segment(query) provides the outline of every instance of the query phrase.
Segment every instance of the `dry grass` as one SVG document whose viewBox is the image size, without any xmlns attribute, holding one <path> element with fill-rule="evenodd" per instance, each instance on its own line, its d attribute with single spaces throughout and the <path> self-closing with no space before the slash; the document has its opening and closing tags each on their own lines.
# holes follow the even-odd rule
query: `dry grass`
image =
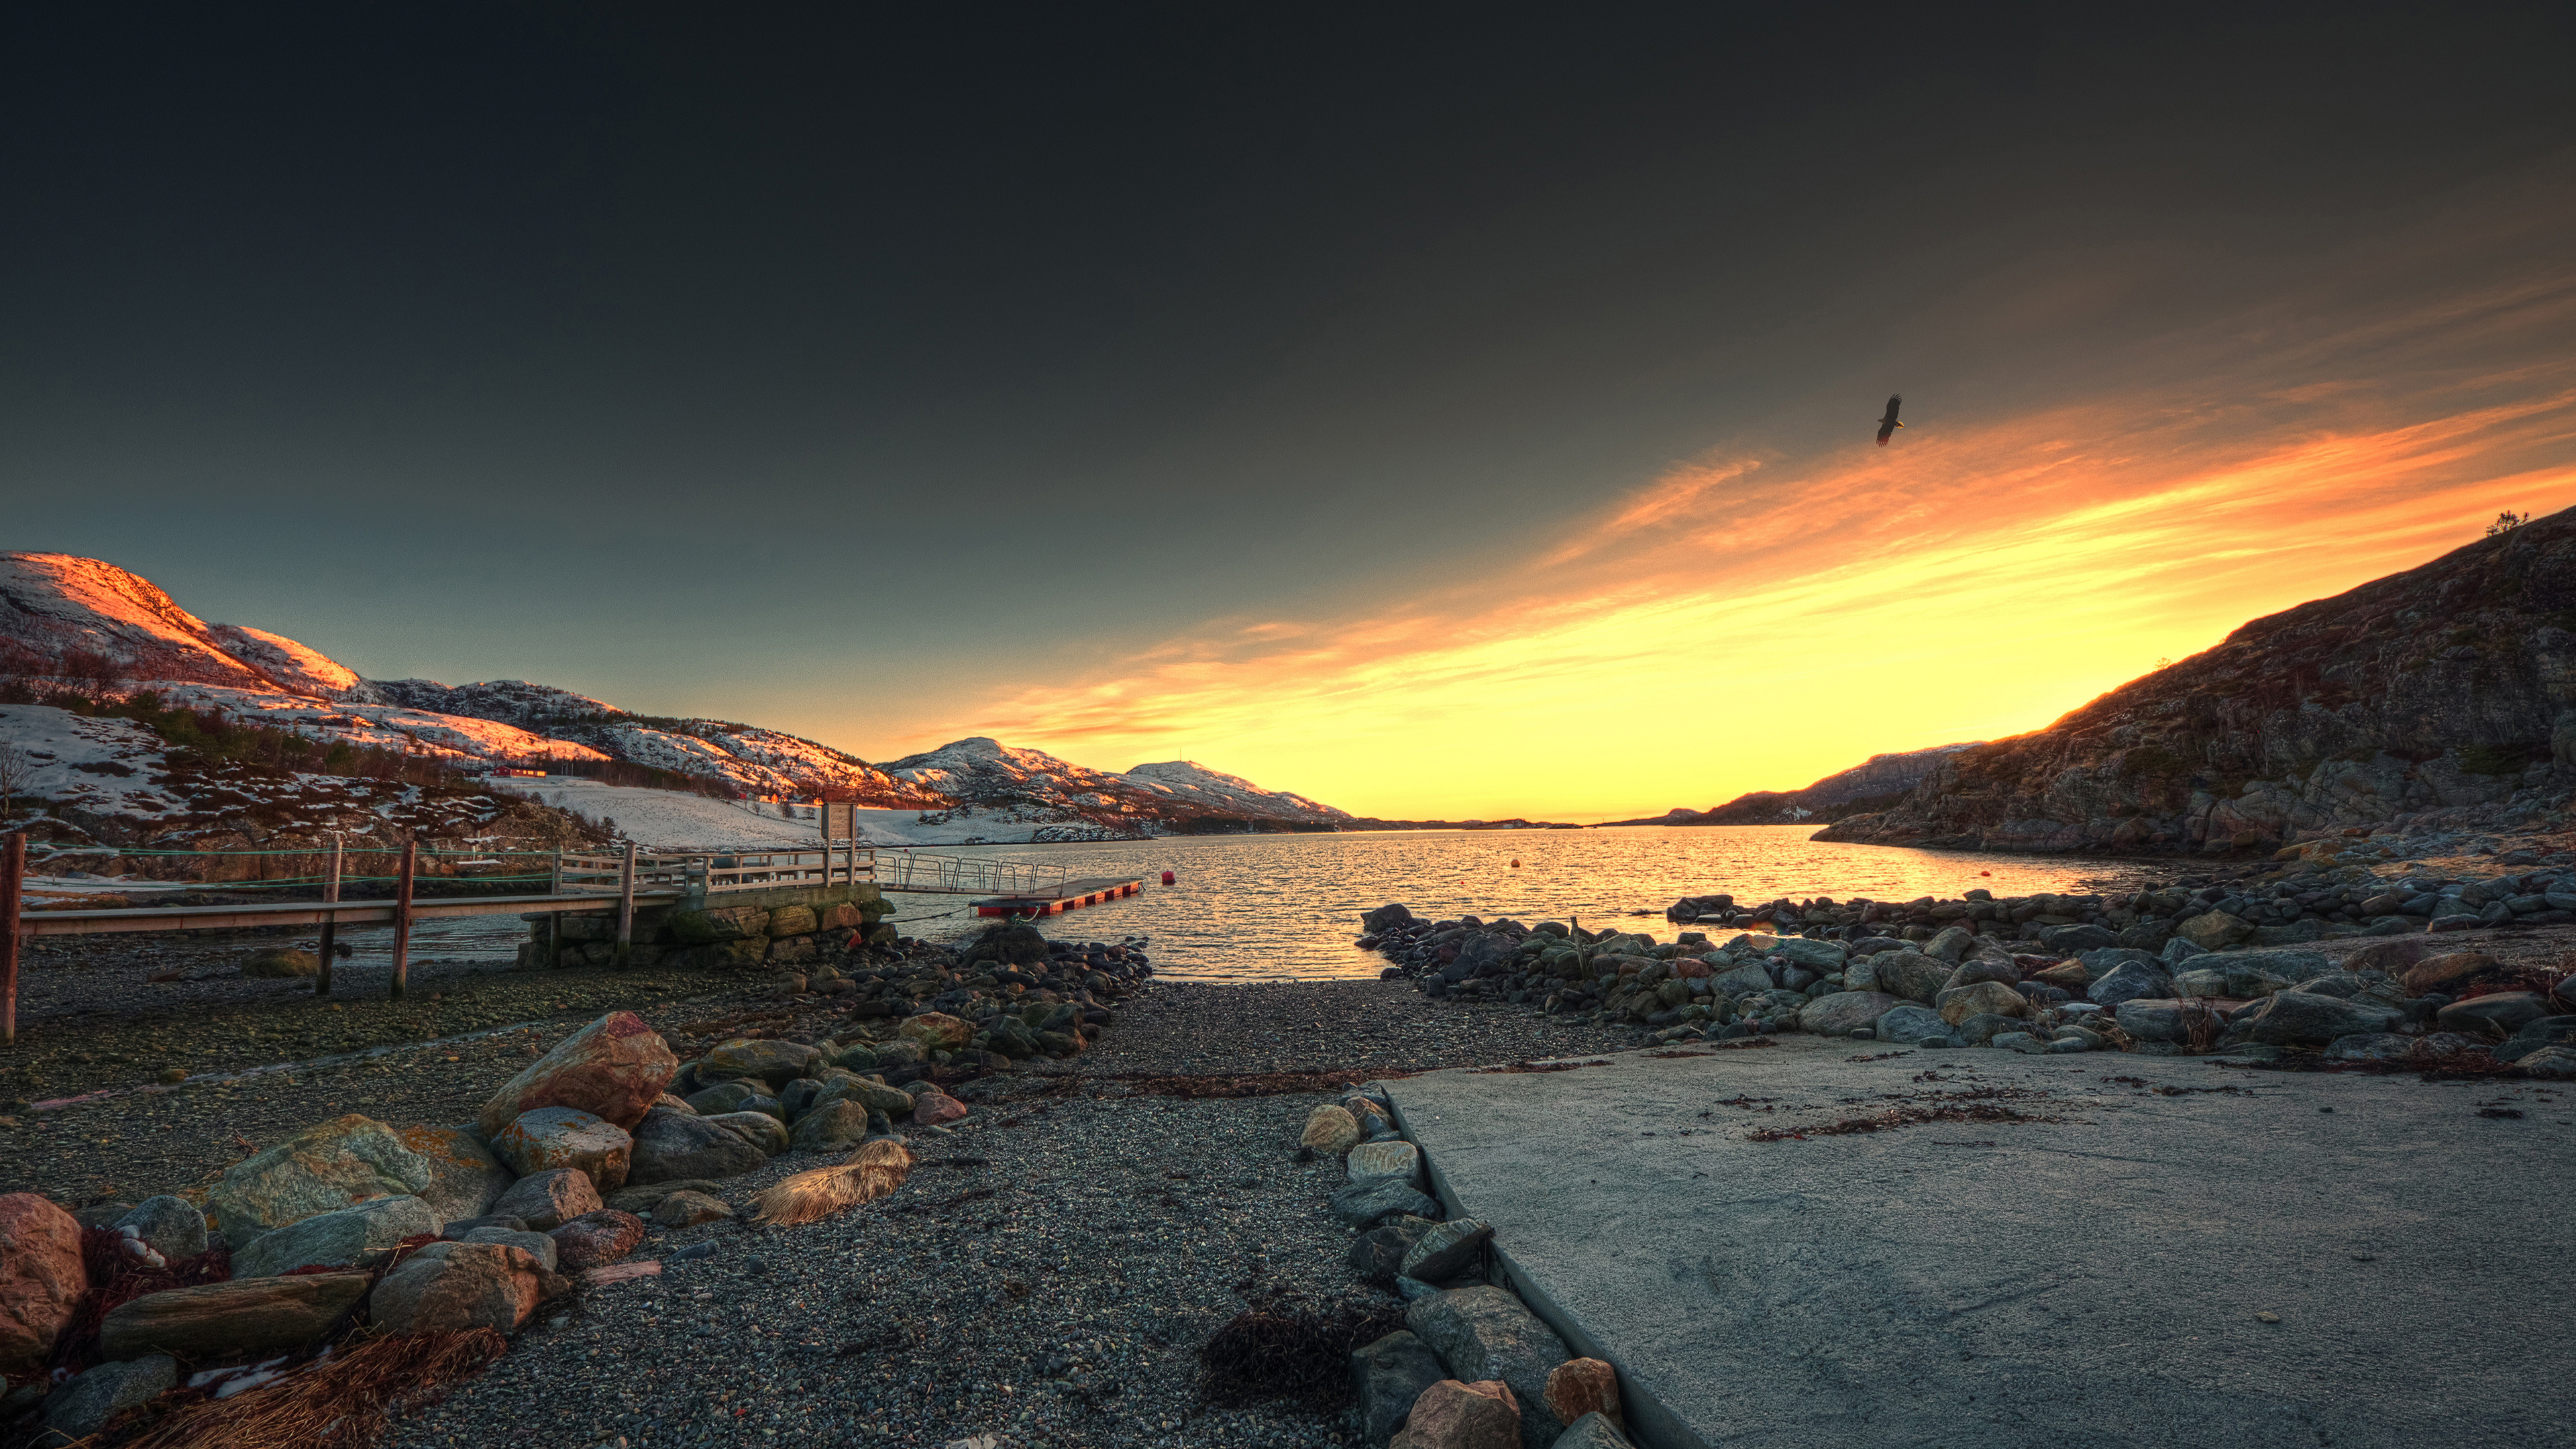
<svg viewBox="0 0 2576 1449">
<path fill-rule="evenodd" d="M 172 1409 L 168 1397 L 123 1416 L 104 1436 L 126 1449 L 354 1449 L 375 1442 L 395 1414 L 424 1407 L 504 1354 L 507 1343 L 497 1332 L 480 1328 L 458 1332 L 386 1335 L 356 1340 L 329 1360 L 309 1365 L 278 1383 L 223 1400 L 202 1397 Z M 140 1427 L 134 1438 L 117 1440 L 118 1432 Z"/>
<path fill-rule="evenodd" d="M 863 1143 L 843 1165 L 798 1173 L 763 1191 L 755 1201 L 755 1222 L 785 1226 L 814 1222 L 852 1207 L 887 1196 L 903 1184 L 915 1160 L 905 1147 L 893 1140 L 883 1138 Z"/>
</svg>

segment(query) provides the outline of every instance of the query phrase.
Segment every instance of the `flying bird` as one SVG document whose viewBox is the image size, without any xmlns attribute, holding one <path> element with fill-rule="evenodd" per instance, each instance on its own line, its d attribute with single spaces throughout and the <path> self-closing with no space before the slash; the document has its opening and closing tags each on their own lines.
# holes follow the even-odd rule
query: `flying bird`
<svg viewBox="0 0 2576 1449">
<path fill-rule="evenodd" d="M 1888 443 L 1893 431 L 1905 425 L 1897 419 L 1901 402 L 1901 395 L 1891 395 L 1887 402 L 1885 415 L 1879 420 L 1879 428 L 1876 436 L 1878 445 L 1883 447 Z"/>
</svg>

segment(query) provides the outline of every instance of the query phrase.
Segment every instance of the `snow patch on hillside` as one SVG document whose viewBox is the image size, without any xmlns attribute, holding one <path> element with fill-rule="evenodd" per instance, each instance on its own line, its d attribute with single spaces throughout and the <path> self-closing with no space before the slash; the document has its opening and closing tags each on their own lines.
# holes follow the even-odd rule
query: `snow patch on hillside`
<svg viewBox="0 0 2576 1449">
<path fill-rule="evenodd" d="M 181 810 L 182 804 L 154 785 L 153 777 L 167 766 L 163 743 L 150 728 L 130 720 L 85 717 L 52 706 L 0 705 L 0 743 L 21 750 L 30 769 L 14 793 L 19 805 L 38 798 L 56 807 L 69 807 L 97 813 L 154 817 Z"/>
<path fill-rule="evenodd" d="M 1346 812 L 1296 794 L 1267 790 L 1244 778 L 1208 768 L 1196 762 L 1184 760 L 1141 764 L 1123 773 L 1126 779 L 1174 797 L 1190 799 L 1220 810 L 1277 817 L 1300 817 L 1318 820 L 1345 820 L 1353 818 Z"/>
<path fill-rule="evenodd" d="M 369 701 L 377 697 L 356 672 L 304 644 L 263 630 L 227 624 L 207 625 L 211 636 L 233 657 L 246 662 L 284 687 L 328 699 Z"/>
</svg>

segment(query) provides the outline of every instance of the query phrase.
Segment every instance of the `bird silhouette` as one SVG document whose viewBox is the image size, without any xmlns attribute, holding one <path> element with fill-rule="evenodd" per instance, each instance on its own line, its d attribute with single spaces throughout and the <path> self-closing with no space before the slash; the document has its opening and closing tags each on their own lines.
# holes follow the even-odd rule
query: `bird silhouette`
<svg viewBox="0 0 2576 1449">
<path fill-rule="evenodd" d="M 1879 428 L 1876 436 L 1878 445 L 1883 447 L 1888 443 L 1893 431 L 1905 425 L 1897 419 L 1902 395 L 1891 395 L 1887 402 L 1885 415 L 1879 420 Z"/>
</svg>

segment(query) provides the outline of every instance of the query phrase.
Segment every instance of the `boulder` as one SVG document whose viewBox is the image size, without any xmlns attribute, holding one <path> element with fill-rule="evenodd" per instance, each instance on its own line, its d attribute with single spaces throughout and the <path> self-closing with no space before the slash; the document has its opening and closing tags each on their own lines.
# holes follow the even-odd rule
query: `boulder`
<svg viewBox="0 0 2576 1449">
<path fill-rule="evenodd" d="M 172 1264 L 196 1256 L 208 1250 L 209 1228 L 202 1211 L 181 1197 L 162 1195 L 148 1198 L 121 1216 L 113 1226 L 130 1230 L 144 1243 Z"/>
<path fill-rule="evenodd" d="M 1934 999 L 1935 1009 L 1944 1021 L 1954 1026 L 1974 1016 L 1989 1015 L 2020 1017 L 2029 1011 L 2029 1003 L 2017 991 L 1998 982 L 1989 981 L 1940 991 Z"/>
<path fill-rule="evenodd" d="M 0 1372 L 15 1374 L 34 1372 L 46 1366 L 60 1333 L 90 1285 L 82 1247 L 82 1229 L 76 1218 L 50 1201 L 33 1193 L 0 1194 Z"/>
<path fill-rule="evenodd" d="M 933 1088 L 927 1088 L 914 1097 L 912 1120 L 915 1126 L 938 1126 L 961 1119 L 969 1115 L 969 1110 L 964 1103 Z"/>
<path fill-rule="evenodd" d="M 391 1332 L 441 1332 L 487 1327 L 508 1335 L 521 1327 L 543 1296 L 546 1275 L 538 1257 L 522 1248 L 500 1244 L 437 1243 L 419 1251 L 382 1278 L 369 1303 L 374 1327 Z"/>
<path fill-rule="evenodd" d="M 2226 1022 L 2215 1009 L 2205 1006 L 2198 999 L 2139 997 L 2122 1002 L 2112 1014 L 2122 1030 L 2138 1041 L 2186 1045 L 2215 1043 L 2225 1030 Z"/>
<path fill-rule="evenodd" d="M 2122 1002 L 2139 997 L 2171 998 L 2177 995 L 2172 980 L 2155 967 L 2128 961 L 2116 967 L 2086 989 L 2086 998 L 2103 1007 L 2115 1007 Z"/>
<path fill-rule="evenodd" d="M 709 944 L 767 937 L 770 912 L 752 907 L 730 907 L 695 911 L 675 911 L 666 919 L 666 926 L 675 940 L 687 944 Z"/>
<path fill-rule="evenodd" d="M 1508 1290 L 1488 1284 L 1433 1294 L 1416 1300 L 1406 1310 L 1406 1326 L 1441 1356 L 1453 1374 L 1472 1380 L 1498 1380 L 1511 1387 L 1522 1405 L 1521 1435 L 1524 1446 L 1545 1446 L 1564 1428 L 1543 1400 L 1549 1373 L 1572 1356 L 1559 1338 L 1524 1307 Z"/>
<path fill-rule="evenodd" d="M 492 1149 L 522 1177 L 563 1168 L 584 1172 L 603 1193 L 623 1187 L 631 1166 L 632 1138 L 625 1130 L 589 1112 L 563 1107 L 548 1107 L 529 1112 L 514 1120 L 492 1139 Z"/>
<path fill-rule="evenodd" d="M 1551 1444 L 1550 1449 L 1632 1449 L 1631 1442 L 1622 1431 L 1621 1424 L 1603 1413 L 1593 1412 L 1576 1420 Z"/>
<path fill-rule="evenodd" d="M 2008 960 L 1997 960 L 1991 957 L 1979 956 L 1962 961 L 1944 982 L 1944 989 L 1954 989 L 1983 982 L 1993 982 L 2009 986 L 2018 985 L 2022 979 L 2021 971 Z"/>
<path fill-rule="evenodd" d="M 2334 1039 L 2324 1050 L 2324 1059 L 2333 1062 L 2394 1062 L 2407 1060 L 2419 1054 L 2419 1045 L 2426 1039 L 2391 1033 L 2361 1033 Z"/>
<path fill-rule="evenodd" d="M 698 1080 L 709 1083 L 746 1078 L 758 1078 L 775 1090 L 819 1067 L 823 1054 L 817 1047 L 789 1041 L 732 1039 L 710 1049 L 699 1063 Z"/>
<path fill-rule="evenodd" d="M 40 1419 L 44 1428 L 60 1438 L 36 1440 L 42 1446 L 86 1439 L 102 1430 L 118 1413 L 144 1403 L 177 1386 L 177 1362 L 166 1354 L 151 1354 L 131 1361 L 98 1363 L 45 1398 Z"/>
<path fill-rule="evenodd" d="M 1872 1027 L 1878 1020 L 1903 1003 L 1898 997 L 1880 991 L 1843 991 L 1815 998 L 1799 1011 L 1798 1019 L 1801 1029 L 1820 1035 L 1846 1035 L 1855 1028 Z"/>
<path fill-rule="evenodd" d="M 2213 910 L 2181 921 L 2176 927 L 2176 936 L 2206 951 L 2216 951 L 2241 942 L 2250 937 L 2255 929 L 2251 923 L 2226 912 Z"/>
<path fill-rule="evenodd" d="M 666 1229 L 678 1229 L 730 1218 L 733 1214 L 731 1208 L 721 1200 L 709 1194 L 693 1190 L 683 1190 L 664 1197 L 653 1209 L 653 1222 Z"/>
<path fill-rule="evenodd" d="M 2028 1022 L 1988 1010 L 1967 1015 L 1951 1027 L 1951 1036 L 1972 1046 L 2001 1045 L 1999 1038 L 2008 1034 L 2027 1034 Z"/>
<path fill-rule="evenodd" d="M 659 1202 L 680 1191 L 697 1191 L 712 1195 L 723 1191 L 723 1183 L 711 1180 L 676 1180 L 654 1184 L 628 1187 L 613 1196 L 608 1205 L 609 1209 L 634 1214 L 648 1215 Z"/>
<path fill-rule="evenodd" d="M 685 1100 L 685 1104 L 694 1114 L 712 1115 L 746 1109 L 747 1102 L 778 1102 L 765 1082 L 755 1079 L 725 1081 L 692 1093 Z"/>
<path fill-rule="evenodd" d="M 1441 978 L 1453 984 L 1481 976 L 1500 974 L 1509 966 L 1519 942 L 1499 933 L 1474 932 L 1457 942 L 1457 953 L 1441 968 Z"/>
<path fill-rule="evenodd" d="M 2515 1063 L 2532 1053 L 2553 1045 L 2576 1044 L 2576 1015 L 2555 1015 L 2537 1018 L 2521 1025 L 2505 1043 L 2494 1048 L 2493 1055 L 2500 1062 Z"/>
<path fill-rule="evenodd" d="M 1410 1142 L 1392 1140 L 1365 1143 L 1351 1149 L 1345 1158 L 1346 1180 L 1355 1183 L 1379 1179 L 1394 1179 L 1419 1188 L 1422 1180 L 1422 1164 L 1418 1148 Z"/>
<path fill-rule="evenodd" d="M 2071 955 L 2117 945 L 2119 938 L 2117 933 L 2104 926 L 2088 923 L 2079 923 L 2046 930 L 2039 939 L 2048 950 L 2061 955 Z"/>
<path fill-rule="evenodd" d="M 869 1110 L 856 1100 L 842 1099 L 808 1112 L 790 1132 L 790 1150 L 811 1153 L 839 1153 L 854 1147 L 868 1135 Z"/>
<path fill-rule="evenodd" d="M 2403 1011 L 2364 999 L 2346 1000 L 2316 992 L 2286 991 L 2270 996 L 2249 1011 L 2236 1016 L 2229 1037 L 2239 1036 L 2259 1044 L 2279 1046 L 2321 1046 L 2348 1035 L 2387 1032 L 2403 1020 Z"/>
<path fill-rule="evenodd" d="M 700 1117 L 693 1120 L 710 1124 L 734 1134 L 763 1153 L 764 1157 L 773 1157 L 789 1150 L 791 1144 L 787 1127 L 774 1116 L 759 1111 L 745 1111 Z"/>
<path fill-rule="evenodd" d="M 1820 974 L 1827 974 L 1844 969 L 1848 958 L 1847 948 L 1840 943 L 1797 937 L 1777 938 L 1764 954 L 1780 957 L 1789 963 Z"/>
<path fill-rule="evenodd" d="M 2548 998 L 2532 991 L 2498 993 L 2470 998 L 2441 1007 L 2436 1014 L 2436 1022 L 2442 1030 L 2459 1032 L 2475 1039 L 2506 1040 L 2525 1025 L 2552 1014 Z"/>
<path fill-rule="evenodd" d="M 1951 1025 L 1926 1006 L 1908 1003 L 1895 1007 L 1881 1017 L 1874 1025 L 1876 1039 L 1910 1046 L 1930 1038 L 1948 1039 Z"/>
<path fill-rule="evenodd" d="M 248 1157 L 226 1170 L 207 1198 L 208 1216 L 237 1253 L 263 1234 L 320 1213 L 336 1211 L 374 1198 L 418 1195 L 435 1181 L 431 1162 L 405 1146 L 393 1128 L 353 1113 L 314 1126 Z"/>
<path fill-rule="evenodd" d="M 1415 919 L 1407 907 L 1399 904 L 1389 904 L 1367 912 L 1360 917 L 1364 933 L 1377 934 L 1393 928 L 1412 924 Z"/>
<path fill-rule="evenodd" d="M 1437 1203 L 1401 1179 L 1381 1178 L 1348 1185 L 1333 1194 L 1328 1205 L 1336 1217 L 1356 1228 L 1372 1227 L 1385 1218 L 1402 1215 L 1437 1217 L 1440 1211 Z"/>
<path fill-rule="evenodd" d="M 561 1224 L 548 1234 L 555 1246 L 556 1269 L 569 1274 L 620 1260 L 630 1253 L 642 1240 L 647 1230 L 644 1221 L 633 1213 L 604 1207 Z"/>
<path fill-rule="evenodd" d="M 100 1348 L 104 1358 L 123 1360 L 161 1351 L 187 1359 L 250 1355 L 303 1346 L 320 1338 L 366 1295 L 371 1276 L 363 1271 L 252 1278 L 165 1291 L 133 1299 L 109 1311 L 101 1325 Z"/>
<path fill-rule="evenodd" d="M 1954 924 L 1943 928 L 1917 948 L 1920 953 L 1946 966 L 1955 968 L 1967 955 L 1977 942 L 1975 932 Z"/>
<path fill-rule="evenodd" d="M 2483 952 L 2461 951 L 2431 956 L 2404 969 L 2398 978 L 2407 996 L 2419 996 L 2435 992 L 2455 997 L 2467 994 L 2466 988 L 2496 974 L 2502 968 L 2495 958 Z"/>
<path fill-rule="evenodd" d="M 967 1046 L 973 1034 L 973 1025 L 956 1017 L 936 1012 L 924 1012 L 906 1019 L 898 1029 L 899 1037 L 919 1043 L 926 1053 L 937 1051 L 956 1051 Z"/>
<path fill-rule="evenodd" d="M 1509 1386 L 1497 1381 L 1464 1382 L 1443 1378 L 1424 1390 L 1412 1406 L 1404 1427 L 1392 1436 L 1388 1449 L 1515 1449 L 1524 1442 L 1521 1408 Z"/>
<path fill-rule="evenodd" d="M 2343 958 L 2342 967 L 2348 970 L 2372 970 L 2403 978 L 2405 970 L 2432 955 L 2441 954 L 2441 944 L 2424 935 L 2412 935 L 2375 942 Z"/>
<path fill-rule="evenodd" d="M 517 1181 L 495 1204 L 495 1213 L 520 1218 L 534 1231 L 546 1231 L 601 1208 L 602 1202 L 593 1180 L 579 1169 L 559 1168 L 532 1174 Z"/>
<path fill-rule="evenodd" d="M 639 1186 L 685 1180 L 718 1179 L 740 1175 L 764 1165 L 770 1156 L 738 1134 L 705 1117 L 656 1109 L 635 1129 L 628 1183 Z"/>
<path fill-rule="evenodd" d="M 1543 1402 L 1570 1429 L 1588 1415 L 1596 1414 L 1607 1418 L 1615 1428 L 1625 1426 L 1615 1369 L 1603 1360 L 1576 1357 L 1557 1367 L 1548 1378 Z"/>
<path fill-rule="evenodd" d="M 311 1216 L 260 1237 L 232 1255 L 232 1272 L 240 1278 L 276 1277 L 307 1267 L 343 1268 L 359 1265 L 367 1258 L 415 1236 L 439 1234 L 443 1220 L 418 1196 L 377 1198 L 346 1209 Z"/>
<path fill-rule="evenodd" d="M 1312 1109 L 1301 1132 L 1301 1146 L 1320 1154 L 1337 1156 L 1346 1153 L 1361 1142 L 1362 1134 L 1357 1121 L 1347 1109 L 1333 1104 L 1325 1104 Z"/>
<path fill-rule="evenodd" d="M 433 1178 L 417 1195 L 445 1221 L 486 1215 L 516 1176 L 476 1133 L 468 1128 L 415 1125 L 395 1129 L 401 1144 L 428 1162 Z"/>
<path fill-rule="evenodd" d="M 528 1252 L 538 1260 L 540 1267 L 549 1272 L 556 1271 L 559 1259 L 557 1244 L 548 1234 L 525 1230 L 515 1230 L 499 1227 L 484 1227 L 447 1240 L 461 1243 L 510 1246 Z"/>
<path fill-rule="evenodd" d="M 2544 1047 L 2521 1058 L 2516 1064 L 2533 1079 L 2557 1081 L 2576 1079 L 2576 1047 L 2557 1045 Z"/>
<path fill-rule="evenodd" d="M 1872 958 L 1874 983 L 1877 991 L 1903 999 L 1929 1005 L 1945 986 L 1952 968 L 1918 952 L 1905 950 L 1881 954 Z"/>
<path fill-rule="evenodd" d="M 477 1116 L 476 1126 L 490 1139 L 525 1114 L 547 1108 L 574 1108 L 627 1130 L 639 1122 L 671 1081 L 680 1063 L 661 1036 L 632 1011 L 611 1012 L 576 1031 L 511 1079 L 489 1099 Z"/>
<path fill-rule="evenodd" d="M 828 1083 L 815 1096 L 816 1109 L 844 1100 L 853 1101 L 864 1110 L 882 1112 L 891 1118 L 908 1115 L 916 1109 L 915 1097 L 901 1089 L 858 1076 L 842 1076 Z"/>
<path fill-rule="evenodd" d="M 1403 1261 L 1413 1246 L 1439 1224 L 1431 1220 L 1417 1217 L 1405 1217 L 1359 1234 L 1345 1256 L 1348 1264 L 1366 1280 L 1382 1284 L 1389 1283 L 1399 1275 Z"/>
<path fill-rule="evenodd" d="M 766 934 L 773 938 L 784 938 L 808 935 L 819 929 L 819 919 L 811 907 L 802 904 L 774 908 L 766 925 Z"/>
<path fill-rule="evenodd" d="M 1749 962 L 1713 974 L 1710 978 L 1712 990 L 1715 994 L 1732 998 L 1773 990 L 1776 985 L 1769 971 L 1758 962 Z"/>
<path fill-rule="evenodd" d="M 1044 963 L 1048 958 L 1048 944 L 1042 931 L 1027 922 L 1001 922 L 984 929 L 968 947 L 965 954 L 969 961 L 997 961 L 1012 965 L 1029 966 Z"/>
<path fill-rule="evenodd" d="M 1436 1285 L 1456 1276 L 1475 1264 L 1494 1232 L 1490 1224 L 1478 1219 L 1458 1219 L 1438 1224 L 1420 1236 L 1408 1250 L 1399 1267 L 1399 1275 Z"/>
<path fill-rule="evenodd" d="M 1437 1355 L 1409 1331 L 1398 1330 L 1352 1351 L 1349 1358 L 1363 1442 L 1382 1449 L 1405 1422 L 1423 1392 L 1444 1378 L 1446 1372 Z"/>
</svg>

